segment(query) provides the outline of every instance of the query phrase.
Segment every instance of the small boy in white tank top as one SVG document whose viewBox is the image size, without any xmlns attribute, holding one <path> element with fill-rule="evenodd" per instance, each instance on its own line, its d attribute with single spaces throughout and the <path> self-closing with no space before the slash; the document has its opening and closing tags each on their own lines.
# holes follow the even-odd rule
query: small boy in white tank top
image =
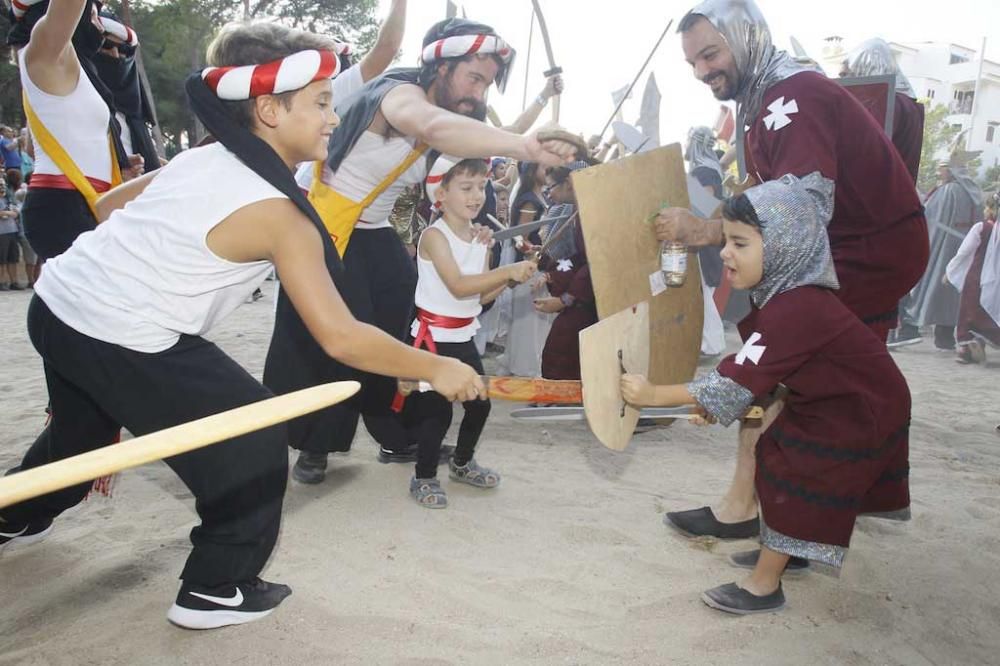
<svg viewBox="0 0 1000 666">
<path fill-rule="evenodd" d="M 441 215 L 421 236 L 417 254 L 418 282 L 415 297 L 416 312 L 409 338 L 414 346 L 426 348 L 440 355 L 454 357 L 483 373 L 482 363 L 473 339 L 479 325 L 476 318 L 483 304 L 494 300 L 511 281 L 524 282 L 535 273 L 535 263 L 526 261 L 488 270 L 489 237 L 482 235 L 472 222 L 484 204 L 488 163 L 478 159 L 459 160 L 441 155 L 426 178 L 428 195 Z M 410 483 L 410 493 L 419 504 L 427 508 L 447 507 L 447 497 L 436 476 L 442 441 L 451 423 L 453 409 L 450 402 L 437 393 L 413 393 L 406 400 L 404 421 L 417 438 L 418 448 L 415 474 Z M 472 456 L 490 410 L 490 401 L 485 399 L 462 402 L 465 413 L 459 430 L 456 450 L 449 464 L 451 479 L 480 488 L 494 488 L 500 483 L 500 476 L 496 471 L 480 466 Z"/>
</svg>

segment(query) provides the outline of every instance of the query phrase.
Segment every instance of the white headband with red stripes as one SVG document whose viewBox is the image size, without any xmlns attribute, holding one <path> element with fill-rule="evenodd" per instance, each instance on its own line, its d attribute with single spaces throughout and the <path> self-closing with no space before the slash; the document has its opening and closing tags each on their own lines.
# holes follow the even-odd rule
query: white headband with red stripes
<svg viewBox="0 0 1000 666">
<path fill-rule="evenodd" d="M 11 0 L 11 7 L 15 20 L 21 20 L 30 7 L 44 0 Z"/>
<path fill-rule="evenodd" d="M 436 199 L 436 192 L 443 183 L 444 178 L 450 170 L 463 160 L 460 158 L 448 155 L 440 154 L 429 170 L 428 174 L 425 181 L 425 188 L 428 198 L 435 210 L 440 209 L 440 204 Z"/>
<path fill-rule="evenodd" d="M 458 58 L 474 54 L 487 55 L 497 55 L 505 63 L 509 63 L 513 56 L 514 51 L 503 39 L 495 35 L 463 35 L 447 37 L 431 43 L 424 48 L 421 55 L 421 62 L 427 64 L 441 59 Z"/>
<path fill-rule="evenodd" d="M 442 186 L 445 176 L 455 167 L 466 158 L 440 154 L 431 167 L 425 180 L 425 190 L 434 210 L 440 210 L 440 204 L 436 199 L 437 190 Z M 488 164 L 492 161 L 488 159 L 484 161 Z"/>
<path fill-rule="evenodd" d="M 106 33 L 118 39 L 123 43 L 136 48 L 140 43 L 134 30 L 118 21 L 106 16 L 101 16 L 100 19 Z"/>
<path fill-rule="evenodd" d="M 202 72 L 202 78 L 209 87 L 220 99 L 233 101 L 249 99 L 264 95 L 284 93 L 300 89 L 315 81 L 333 78 L 341 72 L 341 61 L 338 55 L 349 53 L 351 48 L 345 44 L 338 44 L 337 51 L 305 50 L 266 64 L 229 67 L 207 67 Z"/>
</svg>

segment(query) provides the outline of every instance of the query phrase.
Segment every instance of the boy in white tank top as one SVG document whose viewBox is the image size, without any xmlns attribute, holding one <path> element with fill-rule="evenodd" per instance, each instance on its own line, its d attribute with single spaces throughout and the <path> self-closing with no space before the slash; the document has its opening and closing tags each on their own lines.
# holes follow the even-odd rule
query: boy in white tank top
<svg viewBox="0 0 1000 666">
<path fill-rule="evenodd" d="M 52 419 L 13 473 L 110 445 L 122 426 L 139 436 L 273 396 L 263 385 L 201 335 L 236 308 L 275 265 L 290 299 L 321 349 L 339 361 L 365 371 L 425 379 L 449 399 L 471 400 L 486 392 L 475 370 L 457 361 L 417 350 L 352 317 L 332 281 L 328 262 L 339 267 L 339 258 L 316 212 L 293 181 L 291 170 L 296 162 L 325 159 L 329 135 L 339 121 L 332 109 L 330 78 L 339 71 L 338 46 L 332 40 L 271 23 L 235 24 L 224 29 L 209 48 L 222 66 L 192 75 L 185 84 L 193 111 L 219 142 L 189 151 L 160 170 L 116 188 L 97 201 L 98 228 L 80 235 L 71 248 L 47 263 L 28 313 L 29 336 L 42 358 L 52 407 Z M 287 429 L 282 424 L 165 460 L 194 494 L 201 523 L 190 532 L 194 547 L 181 574 L 182 584 L 167 618 L 183 628 L 204 629 L 248 622 L 266 616 L 291 593 L 290 587 L 258 578 L 276 543 L 287 476 Z M 57 515 L 81 502 L 91 486 L 87 483 L 0 508 L 0 548 L 28 545 L 47 536 Z M 85 283 L 85 298 L 76 291 Z"/>
<path fill-rule="evenodd" d="M 412 323 L 409 339 L 415 348 L 424 347 L 437 354 L 458 359 L 482 373 L 483 367 L 473 339 L 479 326 L 477 318 L 482 304 L 492 302 L 512 281 L 519 283 L 529 279 L 537 269 L 534 263 L 525 261 L 492 270 L 488 268 L 489 235 L 480 237 L 472 222 L 484 204 L 488 163 L 479 159 L 460 160 L 440 155 L 427 177 L 428 195 L 442 215 L 421 235 L 417 254 L 418 280 L 415 297 L 416 317 Z M 451 423 L 453 409 L 450 402 L 437 393 L 412 393 L 406 400 L 403 420 L 417 440 L 418 449 L 415 474 L 410 483 L 410 495 L 425 508 L 446 508 L 447 496 L 436 477 L 442 441 Z M 494 488 L 500 483 L 500 476 L 496 471 L 480 466 L 472 456 L 490 410 L 489 400 L 463 401 L 464 414 L 454 455 L 449 462 L 450 478 L 480 488 Z M 394 408 L 403 407 L 398 396 Z"/>
</svg>

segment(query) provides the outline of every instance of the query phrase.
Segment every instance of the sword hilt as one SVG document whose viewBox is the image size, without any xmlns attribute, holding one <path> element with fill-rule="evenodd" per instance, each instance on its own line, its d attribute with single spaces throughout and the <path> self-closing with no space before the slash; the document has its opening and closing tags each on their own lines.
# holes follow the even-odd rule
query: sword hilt
<svg viewBox="0 0 1000 666">
<path fill-rule="evenodd" d="M 422 393 L 434 390 L 430 383 L 424 381 L 405 379 L 399 379 L 397 382 L 397 389 L 400 394 L 405 397 L 415 392 Z"/>
<path fill-rule="evenodd" d="M 560 66 L 554 66 L 544 72 L 545 78 L 549 78 L 563 73 L 563 68 Z"/>
</svg>

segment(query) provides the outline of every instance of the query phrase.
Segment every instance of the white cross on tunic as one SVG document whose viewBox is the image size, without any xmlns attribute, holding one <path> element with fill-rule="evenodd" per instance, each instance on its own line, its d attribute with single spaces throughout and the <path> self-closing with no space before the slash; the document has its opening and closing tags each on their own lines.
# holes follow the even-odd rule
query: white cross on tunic
<svg viewBox="0 0 1000 666">
<path fill-rule="evenodd" d="M 786 104 L 783 95 L 770 104 L 767 108 L 771 113 L 763 119 L 764 123 L 768 130 L 775 131 L 779 130 L 793 122 L 789 116 L 799 112 L 796 100 L 792 99 Z"/>
<path fill-rule="evenodd" d="M 755 344 L 762 339 L 762 335 L 755 331 L 748 339 L 740 351 L 735 358 L 735 363 L 742 366 L 748 358 L 755 365 L 759 365 L 760 360 L 767 348 L 763 345 Z"/>
<path fill-rule="evenodd" d="M 568 259 L 562 259 L 558 261 L 557 267 L 557 271 L 562 272 L 569 272 L 573 267 L 573 262 Z"/>
</svg>

